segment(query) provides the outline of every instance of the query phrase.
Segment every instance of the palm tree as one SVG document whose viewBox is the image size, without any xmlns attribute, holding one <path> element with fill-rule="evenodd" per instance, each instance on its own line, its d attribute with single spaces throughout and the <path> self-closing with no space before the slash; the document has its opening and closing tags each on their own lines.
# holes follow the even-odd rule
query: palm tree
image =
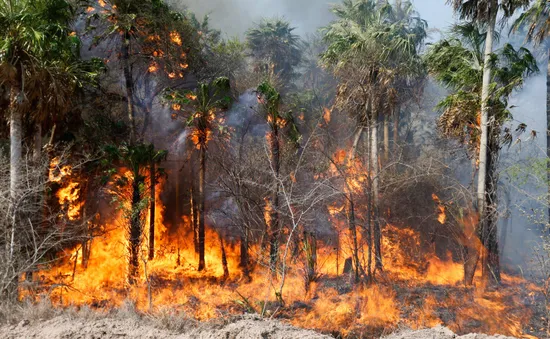
<svg viewBox="0 0 550 339">
<path fill-rule="evenodd" d="M 155 97 L 152 90 L 152 83 L 159 82 L 152 74 L 164 74 L 168 78 L 173 80 L 182 79 L 189 66 L 190 59 L 198 52 L 198 35 L 191 22 L 184 14 L 172 11 L 164 1 L 150 0 L 137 2 L 129 0 L 107 0 L 99 3 L 101 10 L 97 9 L 91 12 L 89 21 L 94 24 L 92 28 L 100 31 L 94 38 L 93 47 L 106 40 L 116 41 L 119 45 L 120 59 L 122 66 L 127 105 L 127 114 L 130 127 L 129 143 L 133 143 L 142 137 L 137 135 L 136 116 L 136 78 L 139 74 L 144 77 L 144 88 L 148 88 L 150 93 L 144 93 L 148 97 Z M 145 126 L 149 118 L 150 107 L 146 108 Z M 136 74 L 138 67 L 143 72 Z M 164 87 L 156 92 L 163 92 Z M 148 106 L 152 105 L 151 99 Z"/>
<path fill-rule="evenodd" d="M 220 77 L 208 83 L 199 83 L 198 87 L 195 91 L 182 92 L 168 90 L 167 94 L 167 98 L 172 104 L 172 108 L 179 111 L 182 107 L 187 106 L 191 109 L 191 114 L 186 115 L 186 124 L 192 128 L 191 138 L 194 144 L 199 151 L 200 166 L 199 171 L 199 180 L 198 223 L 198 228 L 197 241 L 199 258 L 198 271 L 202 271 L 206 268 L 205 263 L 205 196 L 206 174 L 206 165 L 208 144 L 211 139 L 217 120 L 217 115 L 220 111 L 228 108 L 231 102 L 230 93 L 230 82 L 228 78 L 224 77 Z"/>
<path fill-rule="evenodd" d="M 272 174 L 274 178 L 274 186 L 270 199 L 266 199 L 269 215 L 266 219 L 268 235 L 270 247 L 270 270 L 274 273 L 276 269 L 279 258 L 279 241 L 281 229 L 279 212 L 280 208 L 279 196 L 281 187 L 280 182 L 281 156 L 281 138 L 283 135 L 296 146 L 298 146 L 300 135 L 291 112 L 285 113 L 281 112 L 282 99 L 281 95 L 270 80 L 265 80 L 257 87 L 258 101 L 262 107 L 262 114 L 269 127 L 269 134 L 267 138 L 269 143 L 270 153 L 270 163 Z"/>
<path fill-rule="evenodd" d="M 519 17 L 514 23 L 512 27 L 512 31 L 518 31 L 520 28 L 527 27 L 527 40 L 534 42 L 535 46 L 539 46 L 544 43 L 547 61 L 547 103 L 546 107 L 547 123 L 547 131 L 546 135 L 547 141 L 547 158 L 550 159 L 550 75 L 550 45 L 545 42 L 550 34 L 550 2 L 542 0 L 537 0 L 523 13 Z M 548 191 L 550 195 L 550 161 L 547 161 L 547 171 Z M 549 199 L 548 208 L 548 216 L 550 221 L 550 201 Z"/>
<path fill-rule="evenodd" d="M 129 265 L 128 274 L 128 282 L 133 285 L 138 277 L 140 256 L 140 251 L 143 238 L 144 221 L 144 215 L 148 205 L 148 201 L 153 199 L 151 197 L 147 200 L 147 193 L 146 182 L 147 168 L 154 164 L 158 164 L 167 158 L 167 152 L 156 150 L 152 144 L 146 144 L 141 143 L 133 145 L 109 146 L 106 148 L 106 152 L 111 161 L 119 163 L 130 170 L 131 177 L 122 176 L 113 182 L 120 192 L 125 192 L 129 186 L 129 197 L 123 196 L 123 200 L 120 205 L 125 207 L 127 200 L 130 200 L 129 208 L 124 208 L 125 216 L 128 220 L 128 260 Z M 158 178 L 163 172 L 157 169 L 151 177 L 150 185 L 155 185 Z M 154 243 L 149 242 L 149 246 L 154 246 Z M 155 249 L 150 247 L 149 252 Z"/>
<path fill-rule="evenodd" d="M 415 17 L 399 17 L 390 3 L 371 0 L 344 0 L 341 5 L 334 7 L 333 11 L 338 19 L 325 28 L 325 40 L 329 46 L 322 56 L 322 61 L 340 81 L 336 104 L 341 110 L 349 112 L 358 122 L 349 158 L 354 159 L 356 146 L 365 128 L 370 127 L 370 165 L 372 169 L 372 198 L 374 215 L 377 216 L 379 201 L 378 123 L 381 111 L 387 111 L 395 105 L 396 92 L 394 86 L 399 81 L 407 81 L 421 72 L 422 63 L 417 51 L 426 35 L 426 23 Z M 374 217 L 374 241 L 376 264 L 377 269 L 382 270 L 381 235 L 379 217 Z"/>
<path fill-rule="evenodd" d="M 93 77 L 94 73 L 81 62 L 78 55 L 79 46 L 78 39 L 70 30 L 70 24 L 74 14 L 70 3 L 64 0 L 15 1 L 3 0 L 0 4 L 0 82 L 2 87 L 9 95 L 8 111 L 10 126 L 10 184 L 11 238 L 7 243 L 10 258 L 14 258 L 16 248 L 17 202 L 20 197 L 19 187 L 22 181 L 21 172 L 23 132 L 23 117 L 29 117 L 38 123 L 49 114 L 66 112 L 70 107 L 70 94 L 86 80 Z"/>
<path fill-rule="evenodd" d="M 490 153 L 498 151 L 489 149 L 489 133 L 491 128 L 490 123 L 492 120 L 490 114 L 489 101 L 491 94 L 490 86 L 492 77 L 490 64 L 490 60 L 493 50 L 497 17 L 500 9 L 502 9 L 505 19 L 511 17 L 517 9 L 521 7 L 529 5 L 530 0 L 447 0 L 458 14 L 461 20 L 468 20 L 477 24 L 482 24 L 487 27 L 484 48 L 484 66 L 481 93 L 480 142 L 479 147 L 477 199 L 477 206 L 479 215 L 480 229 L 486 229 L 490 226 L 487 225 L 487 176 Z M 496 257 L 498 253 L 492 253 Z"/>
<path fill-rule="evenodd" d="M 273 19 L 264 19 L 258 24 L 246 32 L 246 41 L 251 52 L 251 56 L 256 64 L 256 68 L 262 73 L 272 76 L 278 76 L 285 84 L 295 76 L 294 71 L 296 66 L 300 64 L 302 58 L 302 54 L 300 46 L 301 41 L 299 37 L 293 33 L 295 28 L 290 26 L 290 23 L 281 19 L 275 18 Z"/>
<path fill-rule="evenodd" d="M 481 149 L 482 141 L 478 124 L 478 119 L 483 103 L 482 96 L 485 94 L 482 89 L 487 68 L 484 63 L 487 34 L 478 24 L 456 25 L 452 31 L 452 37 L 432 46 L 426 57 L 430 72 L 439 81 L 450 89 L 451 94 L 437 105 L 442 112 L 438 122 L 439 128 L 445 136 L 457 139 L 466 144 L 472 156 L 476 156 Z M 500 136 L 503 124 L 512 117 L 508 107 L 508 100 L 514 90 L 520 88 L 524 82 L 524 78 L 538 71 L 535 59 L 527 49 L 523 48 L 516 50 L 509 44 L 493 53 L 489 68 L 491 76 L 489 83 L 492 89 L 486 104 L 494 122 L 489 126 L 487 139 L 490 152 L 487 161 L 486 186 L 484 193 L 486 204 L 485 228 L 478 229 L 478 236 L 487 252 L 482 267 L 484 278 L 493 277 L 496 281 L 500 281 L 499 251 L 497 237 L 497 185 L 498 179 L 497 168 L 499 151 L 503 143 L 512 142 L 508 132 L 502 140 Z M 465 281 L 468 285 L 472 283 L 480 252 L 475 246 L 466 247 Z"/>
<path fill-rule="evenodd" d="M 396 0 L 390 11 L 391 22 L 401 24 L 402 34 L 410 34 L 415 39 L 416 53 L 409 61 L 413 69 L 413 72 L 404 73 L 404 77 L 398 77 L 393 85 L 395 96 L 392 97 L 389 113 L 384 116 L 384 140 L 385 158 L 388 159 L 389 147 L 389 120 L 391 114 L 394 120 L 393 133 L 393 141 L 394 153 L 397 153 L 397 149 L 399 141 L 399 124 L 401 111 L 401 107 L 414 100 L 420 95 L 424 87 L 425 74 L 423 66 L 418 64 L 419 60 L 418 55 L 427 36 L 427 22 L 421 18 L 410 1 L 406 1 Z"/>
</svg>

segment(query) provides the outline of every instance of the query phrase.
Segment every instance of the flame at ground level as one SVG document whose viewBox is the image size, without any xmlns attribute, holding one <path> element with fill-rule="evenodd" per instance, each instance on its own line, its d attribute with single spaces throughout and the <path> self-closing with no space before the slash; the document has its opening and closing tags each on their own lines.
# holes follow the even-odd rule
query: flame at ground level
<svg viewBox="0 0 550 339">
<path fill-rule="evenodd" d="M 290 320 L 294 325 L 344 335 L 379 335 L 382 331 L 405 325 L 413 328 L 430 327 L 441 323 L 460 333 L 467 331 L 494 333 L 524 337 L 533 316 L 528 306 L 536 288 L 521 279 L 504 275 L 503 287 L 494 292 L 462 287 L 463 265 L 452 260 L 451 255 L 442 259 L 433 254 L 421 255 L 419 234 L 412 230 L 391 225 L 385 225 L 383 239 L 384 271 L 376 276 L 377 283 L 370 286 L 354 286 L 351 275 L 343 273 L 346 258 L 350 257 L 351 249 L 345 240 L 336 248 L 318 242 L 317 265 L 318 278 L 305 292 L 304 275 L 305 267 L 297 257 L 288 260 L 288 274 L 282 296 L 285 304 L 281 305 L 275 295 L 281 278 L 275 278 L 257 261 L 250 280 L 242 277 L 239 265 L 239 243 L 225 241 L 224 245 L 230 277 L 223 280 L 222 252 L 221 237 L 209 227 L 206 236 L 206 271 L 197 272 L 198 259 L 193 246 L 193 222 L 187 218 L 182 219 L 178 232 L 172 232 L 164 225 L 162 200 L 157 198 L 155 239 L 156 243 L 155 259 L 150 262 L 147 258 L 147 226 L 143 232 L 140 277 L 135 285 L 127 284 L 128 252 L 127 237 L 122 214 L 105 227 L 105 233 L 95 238 L 91 246 L 91 256 L 84 267 L 81 247 L 66 251 L 63 263 L 43 270 L 39 275 L 40 284 L 50 291 L 49 298 L 62 305 L 91 305 L 99 308 L 119 306 L 127 299 L 133 300 L 140 310 L 169 306 L 203 321 L 225 315 L 256 312 Z M 253 258 L 260 258 L 260 248 L 251 247 L 250 253 Z"/>
</svg>

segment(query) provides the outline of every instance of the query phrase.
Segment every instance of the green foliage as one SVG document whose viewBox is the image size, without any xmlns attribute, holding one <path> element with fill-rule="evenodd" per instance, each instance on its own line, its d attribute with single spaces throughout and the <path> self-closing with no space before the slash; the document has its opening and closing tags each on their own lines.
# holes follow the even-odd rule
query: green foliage
<svg viewBox="0 0 550 339">
<path fill-rule="evenodd" d="M 164 150 L 156 150 L 152 144 L 147 144 L 139 143 L 135 145 L 124 145 L 118 146 L 110 145 L 106 146 L 104 150 L 106 155 L 106 159 L 110 164 L 117 163 L 131 170 L 133 175 L 139 175 L 142 169 L 148 167 L 153 162 L 158 164 L 165 160 L 168 154 L 168 152 Z"/>
<path fill-rule="evenodd" d="M 459 19 L 480 23 L 486 22 L 490 13 L 489 6 L 490 3 L 495 3 L 499 9 L 496 10 L 502 10 L 506 18 L 511 17 L 517 9 L 528 6 L 531 0 L 447 0 L 447 1 L 459 15 Z"/>
<path fill-rule="evenodd" d="M 520 28 L 527 27 L 527 39 L 530 41 L 534 41 L 537 45 L 542 43 L 547 38 L 550 33 L 550 3 L 545 0 L 535 0 L 533 4 L 515 20 L 510 31 L 518 31 Z"/>
<path fill-rule="evenodd" d="M 201 55 L 200 37 L 187 13 L 174 11 L 163 1 L 159 0 L 134 1 L 127 0 L 111 0 L 106 2 L 104 7 L 89 14 L 87 18 L 87 30 L 95 33 L 93 46 L 97 45 L 104 41 L 120 41 L 122 45 L 127 44 L 130 48 L 132 58 L 145 65 L 156 64 L 158 69 L 163 70 L 159 74 L 171 75 L 174 79 L 176 74 L 180 79 L 190 66 L 196 66 L 200 64 Z"/>
<path fill-rule="evenodd" d="M 298 125 L 293 113 L 291 111 L 283 112 L 280 111 L 281 101 L 281 95 L 269 80 L 265 80 L 257 87 L 256 92 L 258 95 L 258 99 L 264 108 L 265 118 L 271 130 L 277 130 L 282 127 L 286 137 L 297 149 L 299 146 L 299 142 L 301 139 L 301 134 L 298 129 Z"/>
<path fill-rule="evenodd" d="M 381 3 L 373 0 L 345 0 L 342 4 L 334 7 L 333 11 L 338 19 L 324 29 L 325 33 L 324 38 L 328 45 L 327 51 L 322 56 L 322 60 L 326 66 L 339 68 L 358 57 L 367 56 L 376 63 L 383 63 L 392 60 L 394 63 L 400 59 L 413 59 L 418 60 L 418 50 L 426 37 L 427 23 L 418 16 L 410 2 L 405 2 L 393 5 L 386 1 Z"/>
<path fill-rule="evenodd" d="M 101 63 L 96 59 L 85 61 L 80 60 L 80 39 L 69 29 L 75 12 L 69 2 L 64 0 L 14 1 L 4 0 L 0 5 L 0 83 L 6 88 L 14 88 L 19 92 L 18 108 L 28 112 L 32 112 L 31 118 L 41 121 L 48 115 L 60 114 L 67 111 L 71 106 L 71 98 L 75 90 L 87 84 L 95 82 L 102 68 Z"/>
<path fill-rule="evenodd" d="M 332 9 L 338 19 L 325 28 L 324 40 L 327 44 L 327 49 L 321 56 L 321 62 L 339 78 L 340 84 L 337 96 L 337 107 L 355 116 L 359 124 L 371 119 L 371 112 L 381 109 L 390 110 L 400 102 L 404 102 L 411 98 L 413 93 L 420 88 L 425 74 L 424 65 L 419 55 L 419 51 L 426 36 L 427 23 L 418 16 L 410 2 L 397 2 L 392 5 L 389 1 L 359 0 L 346 0 Z"/>
<path fill-rule="evenodd" d="M 226 77 L 219 77 L 208 83 L 203 82 L 198 84 L 198 87 L 192 91 L 182 91 L 171 89 L 166 89 L 164 97 L 165 101 L 171 104 L 174 110 L 184 112 L 181 115 L 186 121 L 187 126 L 190 126 L 196 133 L 197 138 L 196 143 L 201 148 L 206 148 L 209 140 L 209 135 L 212 131 L 217 119 L 216 114 L 229 108 L 231 103 L 230 89 L 231 91 L 230 80 Z"/>
<path fill-rule="evenodd" d="M 478 123 L 478 116 L 481 109 L 481 93 L 483 73 L 485 34 L 484 30 L 475 24 L 470 23 L 454 26 L 450 37 L 431 46 L 425 57 L 430 72 L 436 79 L 450 90 L 451 94 L 442 100 L 437 107 L 443 112 L 438 122 L 438 126 L 444 135 L 458 139 L 462 142 L 467 143 L 472 152 L 477 149 L 479 132 Z M 524 48 L 516 50 L 511 44 L 505 44 L 502 48 L 492 54 L 491 59 L 492 77 L 491 82 L 490 104 L 491 114 L 495 117 L 498 127 L 512 117 L 508 108 L 508 100 L 514 90 L 521 88 L 526 77 L 538 72 L 536 61 L 530 51 Z M 505 142 L 512 142 L 508 137 Z"/>
<path fill-rule="evenodd" d="M 298 35 L 293 34 L 295 28 L 290 26 L 290 23 L 280 18 L 274 18 L 272 19 L 264 19 L 258 24 L 246 32 L 246 41 L 252 57 L 256 63 L 257 68 L 262 72 L 278 76 L 285 82 L 292 80 L 295 77 L 294 68 L 298 66 L 302 59 L 301 41 Z"/>
</svg>

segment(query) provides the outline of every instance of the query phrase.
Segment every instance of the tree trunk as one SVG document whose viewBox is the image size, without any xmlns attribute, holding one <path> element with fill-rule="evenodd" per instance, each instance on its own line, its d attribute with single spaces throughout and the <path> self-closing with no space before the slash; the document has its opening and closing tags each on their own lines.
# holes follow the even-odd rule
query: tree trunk
<svg viewBox="0 0 550 339">
<path fill-rule="evenodd" d="M 349 216 L 348 214 L 349 229 L 352 240 L 352 255 L 354 274 L 354 278 L 355 284 L 359 282 L 361 268 L 360 270 L 360 263 L 358 253 L 358 246 L 357 231 L 354 205 L 352 193 L 349 193 L 349 199 L 348 203 L 349 205 L 348 210 Z"/>
<path fill-rule="evenodd" d="M 151 119 L 153 102 L 155 98 L 154 92 L 151 85 L 152 79 L 152 74 L 147 72 L 147 76 L 144 77 L 143 83 L 143 87 L 144 95 L 145 99 L 141 102 L 144 108 L 144 115 L 143 124 L 141 128 L 141 137 L 145 136 L 145 135 L 148 130 Z M 154 131 L 150 132 L 154 134 Z"/>
<path fill-rule="evenodd" d="M 198 209 L 196 200 L 195 196 L 195 192 L 193 189 L 193 185 L 192 183 L 190 190 L 190 210 L 192 222 L 193 240 L 194 250 L 196 255 L 198 255 L 199 251 L 198 238 Z"/>
<path fill-rule="evenodd" d="M 489 113 L 488 101 L 490 94 L 491 71 L 490 64 L 490 56 L 492 52 L 495 24 L 496 10 L 489 8 L 491 12 L 489 22 L 487 28 L 485 50 L 483 76 L 481 106 L 481 128 L 478 177 L 477 200 L 480 226 L 483 224 L 486 216 L 485 208 L 487 167 L 488 147 Z"/>
<path fill-rule="evenodd" d="M 308 292 L 310 287 L 311 282 L 315 281 L 317 277 L 317 240 L 315 234 L 316 233 L 304 231 L 303 233 L 304 251 L 306 262 L 305 292 Z"/>
<path fill-rule="evenodd" d="M 201 271 L 205 269 L 205 202 L 206 160 L 206 146 L 204 143 L 200 148 L 200 158 L 199 181 L 199 190 L 198 213 L 198 236 L 199 260 L 198 271 Z"/>
<path fill-rule="evenodd" d="M 467 244 L 464 247 L 464 283 L 466 286 L 470 286 L 473 284 L 473 280 L 475 275 L 475 271 L 479 260 L 480 254 L 479 248 L 475 245 Z M 474 233 L 472 236 L 477 237 Z"/>
<path fill-rule="evenodd" d="M 494 124 L 490 118 L 490 109 L 489 105 L 490 91 L 490 86 L 492 74 L 490 62 L 493 46 L 494 33 L 496 22 L 497 8 L 492 7 L 495 5 L 492 0 L 489 4 L 489 18 L 487 28 L 484 57 L 484 62 L 481 105 L 481 133 L 480 140 L 479 161 L 477 199 L 479 218 L 478 232 L 482 234 L 486 233 L 489 227 L 488 223 L 486 198 L 487 198 L 487 171 L 489 152 L 497 152 L 497 150 L 490 150 L 488 147 L 490 127 L 489 124 Z"/>
<path fill-rule="evenodd" d="M 18 240 L 16 237 L 18 225 L 18 205 L 21 194 L 20 190 L 22 177 L 21 173 L 22 167 L 22 145 L 23 127 L 22 114 L 17 108 L 17 102 L 19 94 L 19 90 L 14 87 L 10 89 L 9 105 L 10 123 L 10 185 L 9 189 L 10 199 L 10 204 L 8 208 L 9 214 L 8 230 L 7 234 L 10 238 L 6 242 L 8 254 L 8 264 L 13 274 L 9 279 L 11 279 L 10 287 L 8 291 L 8 299 L 16 302 L 18 295 L 18 269 L 15 265 L 17 247 L 16 243 Z"/>
<path fill-rule="evenodd" d="M 279 143 L 278 128 L 275 121 L 271 127 L 270 144 L 271 142 L 271 165 L 272 163 L 275 179 L 275 186 L 271 200 L 270 222 L 269 229 L 270 235 L 269 239 L 270 245 L 270 268 L 272 272 L 276 272 L 276 267 L 278 260 L 278 251 L 280 230 L 279 223 L 279 193 L 280 187 L 279 180 L 280 168 L 279 147 L 280 149 Z"/>
<path fill-rule="evenodd" d="M 353 137 L 353 141 L 349 156 L 350 162 L 352 162 L 355 158 L 357 148 L 363 131 L 363 127 L 357 127 L 357 129 Z"/>
<path fill-rule="evenodd" d="M 136 132 L 135 119 L 134 88 L 134 80 L 133 80 L 130 62 L 130 41 L 131 37 L 129 31 L 126 30 L 124 33 L 121 51 L 123 70 L 125 80 L 125 84 L 127 97 L 127 112 L 130 125 L 130 142 L 131 146 L 135 141 L 136 139 L 135 130 Z"/>
<path fill-rule="evenodd" d="M 393 120 L 394 125 L 393 128 L 393 149 L 394 155 L 395 157 L 397 153 L 397 149 L 399 141 L 399 133 L 400 113 L 400 107 L 399 105 L 394 109 Z"/>
<path fill-rule="evenodd" d="M 42 153 L 42 125 L 39 123 L 35 123 L 34 139 L 33 152 L 33 161 L 35 164 L 39 164 L 41 159 Z"/>
<path fill-rule="evenodd" d="M 244 235 L 241 235 L 240 248 L 240 262 L 239 264 L 242 270 L 242 274 L 245 279 L 249 280 L 250 278 L 249 266 L 248 251 L 248 238 L 246 234 L 242 234 Z"/>
<path fill-rule="evenodd" d="M 384 160 L 386 163 L 389 159 L 389 150 L 390 146 L 389 135 L 390 134 L 389 129 L 389 114 L 384 114 L 384 124 L 383 128 L 384 136 L 383 135 L 384 141 Z"/>
<path fill-rule="evenodd" d="M 139 256 L 142 233 L 142 228 L 141 213 L 139 205 L 141 201 L 140 187 L 143 185 L 144 179 L 139 173 L 139 168 L 133 172 L 134 178 L 132 185 L 131 215 L 129 235 L 129 284 L 135 284 L 139 270 Z"/>
<path fill-rule="evenodd" d="M 482 236 L 481 236 L 484 252 L 483 258 L 482 274 L 484 281 L 490 281 L 499 284 L 501 280 L 499 254 L 498 231 L 497 191 L 498 185 L 498 172 L 497 174 L 499 144 L 498 139 L 500 130 L 496 127 L 491 127 L 489 130 L 490 135 L 489 146 L 489 155 L 487 165 L 486 194 L 486 222 L 483 223 Z"/>
<path fill-rule="evenodd" d="M 221 258 L 224 275 L 223 273 L 223 281 L 227 280 L 229 277 L 229 271 L 228 266 L 227 257 L 225 249 L 225 245 L 223 239 L 223 238 L 220 233 L 219 236 L 221 248 L 221 252 L 222 256 Z"/>
<path fill-rule="evenodd" d="M 374 238 L 375 260 L 375 270 L 382 270 L 383 266 L 382 264 L 381 245 L 381 230 L 378 211 L 379 209 L 379 175 L 378 152 L 378 117 L 376 112 L 373 112 L 371 120 L 371 147 L 370 162 L 372 177 L 372 201 L 374 229 Z"/>
<path fill-rule="evenodd" d="M 156 190 L 156 173 L 155 162 L 152 158 L 150 165 L 150 209 L 149 232 L 149 248 L 148 259 L 153 261 L 155 253 L 155 228 Z"/>
<path fill-rule="evenodd" d="M 18 92 L 14 87 L 10 91 L 10 201 L 12 205 L 10 209 L 12 213 L 14 212 L 16 203 L 19 196 L 19 190 L 21 183 L 22 147 L 23 126 L 22 115 L 17 108 L 17 102 Z"/>
<path fill-rule="evenodd" d="M 546 136 L 547 142 L 547 169 L 548 191 L 548 223 L 550 226 L 550 47 L 547 51 L 548 55 L 547 70 L 547 80 L 546 87 L 547 93 L 546 104 L 547 126 Z"/>
<path fill-rule="evenodd" d="M 372 259 L 373 249 L 372 232 L 373 234 L 372 225 L 372 181 L 369 175 L 367 178 L 366 196 L 367 200 L 366 203 L 366 215 L 367 217 L 366 224 L 363 228 L 363 232 L 362 236 L 367 242 L 368 253 L 367 254 L 367 282 L 370 283 L 372 282 Z M 365 129 L 364 134 L 364 147 L 366 151 L 365 158 L 365 163 L 367 163 L 367 173 L 371 173 L 370 152 L 370 144 L 371 140 L 370 135 L 370 129 Z"/>
</svg>

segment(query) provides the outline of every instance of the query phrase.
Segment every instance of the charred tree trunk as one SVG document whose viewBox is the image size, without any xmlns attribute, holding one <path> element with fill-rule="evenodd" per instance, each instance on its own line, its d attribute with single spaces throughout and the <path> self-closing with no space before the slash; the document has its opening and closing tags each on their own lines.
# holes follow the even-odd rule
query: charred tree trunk
<svg viewBox="0 0 550 339">
<path fill-rule="evenodd" d="M 476 238 L 474 244 L 466 244 L 464 247 L 464 283 L 466 286 L 470 286 L 473 284 L 473 280 L 475 275 L 476 268 L 480 257 L 480 249 L 477 245 L 478 242 Z M 477 235 L 473 233 L 472 237 L 477 237 Z"/>
<path fill-rule="evenodd" d="M 310 284 L 316 280 L 317 276 L 317 242 L 315 234 L 316 233 L 304 231 L 303 235 L 304 247 L 304 251 L 306 262 L 306 267 L 305 288 L 306 292 L 309 291 Z"/>
<path fill-rule="evenodd" d="M 349 202 L 348 200 L 349 205 L 348 216 L 349 228 L 352 239 L 352 255 L 354 274 L 354 278 L 355 284 L 359 282 L 361 268 L 360 270 L 360 264 L 358 252 L 358 246 L 357 231 L 355 213 L 355 209 L 352 195 L 350 192 L 349 197 Z"/>
<path fill-rule="evenodd" d="M 138 275 L 139 269 L 139 256 L 142 234 L 142 226 L 141 213 L 139 205 L 141 201 L 141 194 L 140 190 L 144 182 L 144 178 L 139 173 L 139 169 L 134 170 L 134 179 L 132 183 L 132 191 L 131 210 L 129 242 L 129 283 L 134 284 Z"/>
<path fill-rule="evenodd" d="M 358 127 L 353 137 L 353 141 L 349 156 L 351 162 L 352 161 L 356 158 L 355 157 L 356 153 L 359 142 L 363 131 L 363 127 Z"/>
<path fill-rule="evenodd" d="M 249 265 L 248 250 L 248 238 L 246 234 L 242 234 L 244 235 L 241 235 L 240 248 L 240 262 L 239 264 L 241 268 L 243 276 L 246 279 L 250 279 Z"/>
<path fill-rule="evenodd" d="M 126 29 L 123 36 L 123 40 L 121 48 L 121 53 L 123 69 L 127 98 L 127 111 L 130 127 L 130 144 L 132 145 L 136 140 L 136 136 L 135 115 L 134 92 L 134 81 L 132 75 L 130 60 L 130 46 L 131 36 L 129 31 Z"/>
<path fill-rule="evenodd" d="M 547 214 L 548 212 L 548 223 L 550 226 L 550 47 L 547 51 L 548 57 L 547 65 L 546 96 L 547 94 L 546 101 L 546 106 L 547 128 L 546 134 L 547 146 L 546 152 L 547 158 L 547 164 L 548 198 L 547 202 L 548 206 Z"/>
<path fill-rule="evenodd" d="M 481 109 L 480 129 L 481 129 L 479 152 L 479 166 L 478 175 L 477 198 L 477 204 L 479 216 L 479 231 L 483 234 L 487 227 L 487 204 L 486 200 L 487 196 L 487 186 L 486 182 L 487 176 L 488 158 L 491 157 L 489 146 L 490 132 L 490 108 L 489 104 L 492 70 L 490 61 L 493 50 L 493 42 L 498 8 L 496 8 L 496 1 L 489 1 L 487 5 L 488 19 L 485 43 L 484 60 L 482 86 Z"/>
<path fill-rule="evenodd" d="M 37 122 L 36 124 L 35 122 L 34 140 L 33 151 L 33 162 L 36 164 L 40 164 L 40 162 L 42 154 L 42 127 L 41 123 Z"/>
<path fill-rule="evenodd" d="M 150 209 L 149 232 L 149 248 L 148 259 L 153 261 L 155 253 L 155 216 L 156 210 L 155 212 L 156 206 L 156 168 L 154 159 L 152 159 L 150 165 Z"/>
<path fill-rule="evenodd" d="M 229 277 L 229 271 L 228 266 L 227 257 L 225 249 L 225 245 L 223 239 L 223 238 L 220 233 L 219 236 L 221 248 L 221 253 L 222 257 L 221 258 L 224 275 L 223 273 L 223 281 L 227 280 Z"/>
<path fill-rule="evenodd" d="M 198 271 L 201 271 L 205 269 L 205 192 L 206 170 L 206 139 L 205 142 L 201 145 L 200 150 L 200 158 L 199 181 L 199 190 L 198 213 L 198 248 L 199 260 Z"/>
<path fill-rule="evenodd" d="M 151 121 L 152 109 L 153 103 L 155 96 L 153 92 L 151 84 L 152 79 L 151 78 L 152 74 L 148 72 L 144 80 L 144 86 L 145 98 L 142 102 L 144 109 L 144 115 L 143 124 L 141 128 L 141 136 L 145 136 L 148 129 Z"/>
<path fill-rule="evenodd" d="M 90 204 L 84 204 L 82 211 L 82 219 L 86 224 L 86 235 L 82 243 L 82 259 L 81 264 L 82 268 L 87 269 L 91 251 L 91 245 L 93 237 L 93 225 L 94 225 L 92 220 L 88 220 L 88 214 L 89 216 L 88 209 L 90 208 Z M 90 201 L 90 184 L 89 180 L 86 180 L 82 191 L 86 201 Z"/>
<path fill-rule="evenodd" d="M 379 180 L 378 147 L 378 116 L 376 112 L 372 113 L 370 133 L 371 135 L 371 152 L 370 156 L 371 160 L 370 162 L 372 177 L 372 208 L 374 227 L 374 238 L 375 260 L 375 270 L 383 270 L 381 248 L 381 230 L 379 218 Z"/>
<path fill-rule="evenodd" d="M 198 256 L 199 251 L 198 238 L 198 210 L 195 192 L 193 189 L 193 185 L 192 183 L 190 190 L 190 210 L 192 222 L 193 240 L 194 250 L 196 255 Z"/>
<path fill-rule="evenodd" d="M 278 127 L 275 121 L 271 127 L 270 143 L 271 153 L 271 163 L 274 177 L 275 185 L 271 200 L 270 222 L 269 229 L 270 257 L 270 268 L 272 272 L 276 272 L 276 267 L 278 260 L 278 251 L 280 231 L 279 222 L 279 194 L 280 186 L 279 182 L 280 168 L 280 151 Z"/>
<path fill-rule="evenodd" d="M 384 114 L 383 136 L 384 142 L 384 160 L 386 163 L 389 159 L 390 140 L 389 135 L 390 134 L 389 127 L 389 114 Z"/>
<path fill-rule="evenodd" d="M 372 264 L 373 244 L 372 233 L 373 235 L 372 222 L 372 182 L 370 176 L 367 176 L 367 190 L 366 188 L 367 196 L 367 202 L 366 211 L 367 217 L 366 224 L 363 229 L 364 233 L 363 235 L 367 242 L 368 251 L 367 258 L 367 282 L 371 283 L 373 279 L 372 274 Z M 367 173 L 371 173 L 370 154 L 370 130 L 366 129 L 365 135 L 364 142 L 366 153 Z"/>
<path fill-rule="evenodd" d="M 486 219 L 481 223 L 483 227 L 481 231 L 481 236 L 484 253 L 482 257 L 482 276 L 485 281 L 490 281 L 494 283 L 499 284 L 501 280 L 499 254 L 498 231 L 497 196 L 498 175 L 497 171 L 499 147 L 498 136 L 498 128 L 490 126 L 489 131 L 490 134 L 489 139 L 487 163 L 486 194 Z"/>
<path fill-rule="evenodd" d="M 399 137 L 400 112 L 400 107 L 399 105 L 395 108 L 393 116 L 393 149 L 394 155 L 395 157 L 398 151 Z"/>
</svg>

